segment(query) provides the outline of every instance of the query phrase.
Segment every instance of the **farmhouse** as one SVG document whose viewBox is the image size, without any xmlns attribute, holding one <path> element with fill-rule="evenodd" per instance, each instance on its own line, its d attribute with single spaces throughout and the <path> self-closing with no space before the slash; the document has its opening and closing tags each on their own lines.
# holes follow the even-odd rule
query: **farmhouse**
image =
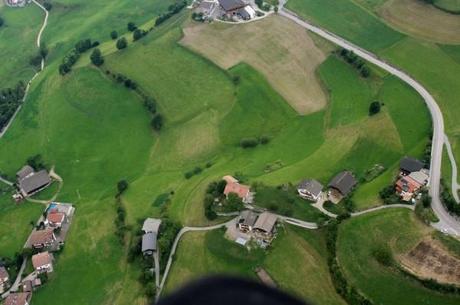
<svg viewBox="0 0 460 305">
<path fill-rule="evenodd" d="M 56 238 L 54 234 L 54 230 L 51 228 L 47 228 L 43 230 L 34 230 L 30 235 L 28 243 L 29 247 L 36 249 L 50 248 L 51 247 L 55 244 L 56 240 Z"/>
<path fill-rule="evenodd" d="M 5 267 L 1 266 L 0 267 L 0 294 L 7 290 L 9 285 L 9 275 Z"/>
<path fill-rule="evenodd" d="M 53 258 L 52 254 L 46 251 L 46 252 L 39 253 L 32 256 L 32 264 L 35 270 L 38 274 L 45 273 L 49 273 L 53 272 Z"/>
<path fill-rule="evenodd" d="M 247 6 L 247 4 L 241 0 L 218 0 L 219 3 L 222 8 L 226 13 L 230 15 L 234 15 L 237 14 L 238 10 L 243 8 Z"/>
<path fill-rule="evenodd" d="M 13 293 L 9 294 L 7 298 L 5 300 L 4 305 L 29 305 L 32 295 L 30 292 L 20 292 L 18 293 Z"/>
<path fill-rule="evenodd" d="M 48 226 L 53 227 L 60 228 L 62 225 L 66 220 L 66 214 L 62 212 L 59 212 L 55 210 L 50 210 L 52 211 L 48 212 L 47 217 L 45 221 L 45 225 L 50 225 Z"/>
<path fill-rule="evenodd" d="M 267 212 L 263 212 L 257 219 L 257 220 L 254 225 L 254 231 L 260 234 L 264 237 L 271 238 L 272 236 L 273 230 L 275 226 L 277 220 L 277 216 L 271 213 Z"/>
<path fill-rule="evenodd" d="M 254 193 L 250 192 L 250 187 L 246 185 L 240 184 L 239 183 L 236 179 L 232 177 L 233 178 L 235 182 L 231 182 L 233 181 L 228 178 L 228 175 L 223 178 L 224 179 L 224 181 L 227 176 L 227 182 L 226 186 L 224 190 L 224 195 L 228 196 L 231 192 L 235 194 L 245 203 L 249 204 L 253 202 L 254 197 Z"/>
<path fill-rule="evenodd" d="M 353 188 L 357 183 L 357 182 L 353 175 L 350 171 L 343 171 L 336 175 L 331 181 L 328 185 L 329 189 L 328 195 L 330 200 L 335 203 L 338 203 L 342 198 L 347 196 L 351 192 Z"/>
<path fill-rule="evenodd" d="M 420 171 L 424 166 L 423 162 L 420 161 L 414 158 L 408 157 L 404 157 L 400 162 L 400 167 L 401 175 L 409 175 L 410 173 Z"/>
<path fill-rule="evenodd" d="M 40 191 L 46 187 L 51 183 L 51 178 L 46 170 L 41 170 L 36 172 L 28 165 L 23 167 L 20 171 L 18 171 L 16 175 L 17 179 L 17 184 L 20 192 L 23 197 L 28 197 Z"/>
<path fill-rule="evenodd" d="M 410 201 L 428 182 L 429 177 L 428 172 L 425 168 L 419 171 L 413 172 L 406 176 L 402 174 L 397 181 L 395 187 L 397 192 L 400 196 L 403 201 Z"/>
<path fill-rule="evenodd" d="M 317 181 L 312 179 L 306 179 L 308 180 L 304 180 L 298 185 L 297 190 L 300 196 L 305 199 L 316 202 L 319 198 L 321 194 L 323 189 L 323 185 Z"/>
<path fill-rule="evenodd" d="M 246 210 L 242 212 L 241 213 L 237 224 L 240 231 L 244 232 L 248 232 L 252 231 L 258 217 L 258 215 L 252 211 L 250 210 Z"/>
</svg>

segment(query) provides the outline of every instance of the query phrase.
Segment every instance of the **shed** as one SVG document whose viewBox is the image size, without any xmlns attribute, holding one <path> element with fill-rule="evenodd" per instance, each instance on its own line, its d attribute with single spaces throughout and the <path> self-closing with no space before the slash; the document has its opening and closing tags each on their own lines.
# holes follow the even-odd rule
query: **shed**
<svg viewBox="0 0 460 305">
<path fill-rule="evenodd" d="M 46 170 L 41 170 L 41 171 L 31 174 L 19 181 L 19 187 L 24 197 L 31 195 L 47 186 L 51 183 L 51 179 L 49 175 Z"/>
<path fill-rule="evenodd" d="M 148 218 L 144 221 L 142 229 L 144 232 L 145 233 L 154 232 L 152 233 L 158 234 L 161 223 L 161 220 L 159 219 L 152 218 Z"/>
<path fill-rule="evenodd" d="M 331 181 L 328 186 L 328 187 L 332 188 L 336 190 L 343 196 L 345 196 L 349 194 L 353 188 L 357 183 L 357 182 L 353 175 L 350 171 L 343 171 L 336 175 Z"/>
<path fill-rule="evenodd" d="M 152 255 L 155 250 L 156 252 L 157 248 L 157 236 L 155 233 L 151 232 L 144 234 L 142 240 L 142 251 L 144 255 Z"/>
</svg>

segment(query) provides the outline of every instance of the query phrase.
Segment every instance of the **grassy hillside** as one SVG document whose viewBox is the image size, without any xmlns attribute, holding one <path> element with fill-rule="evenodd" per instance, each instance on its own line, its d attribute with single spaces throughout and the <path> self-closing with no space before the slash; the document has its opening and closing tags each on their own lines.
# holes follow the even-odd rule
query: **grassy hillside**
<svg viewBox="0 0 460 305">
<path fill-rule="evenodd" d="M 30 5 L 22 9 L 15 9 L 5 6 L 0 6 L 0 15 L 4 20 L 4 24 L 0 29 L 0 42 L 1 40 L 0 56 L 2 59 L 2 63 L 0 66 L 0 88 L 11 87 L 21 80 L 25 82 L 29 81 L 31 77 L 35 74 L 35 68 L 29 65 L 29 60 L 32 56 L 37 54 L 38 50 L 36 47 L 36 36 L 43 21 L 44 14 L 36 5 Z"/>
<path fill-rule="evenodd" d="M 445 10 L 452 13 L 459 14 L 460 12 L 460 1 L 458 0 L 435 0 L 434 3 L 435 6 L 440 9 Z"/>
<path fill-rule="evenodd" d="M 389 247 L 395 256 L 406 252 L 418 243 L 422 237 L 430 234 L 430 229 L 422 225 L 409 210 L 394 210 L 381 211 L 351 219 L 342 224 L 340 228 L 337 248 L 339 261 L 349 281 L 363 293 L 377 304 L 405 305 L 410 304 L 458 304 L 460 298 L 452 295 L 443 295 L 423 287 L 417 282 L 402 275 L 397 271 L 379 264 L 373 256 L 372 252 L 380 247 Z"/>
<path fill-rule="evenodd" d="M 221 274 L 234 274 L 258 280 L 254 271 L 255 267 L 264 267 L 280 288 L 304 299 L 308 299 L 318 305 L 327 304 L 345 304 L 343 300 L 335 293 L 328 272 L 325 260 L 325 245 L 321 233 L 302 230 L 294 227 L 287 226 L 281 230 L 271 249 L 265 252 L 261 250 L 255 250 L 249 251 L 238 245 L 225 239 L 223 230 L 212 231 L 205 233 L 188 233 L 180 243 L 176 257 L 176 261 L 172 268 L 165 290 L 169 292 L 187 282 L 205 275 L 220 273 Z"/>
</svg>

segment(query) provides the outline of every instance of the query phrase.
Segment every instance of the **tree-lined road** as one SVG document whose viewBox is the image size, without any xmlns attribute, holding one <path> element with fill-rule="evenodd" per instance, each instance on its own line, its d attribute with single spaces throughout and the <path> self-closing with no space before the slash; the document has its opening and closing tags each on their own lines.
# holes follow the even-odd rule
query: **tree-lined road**
<svg viewBox="0 0 460 305">
<path fill-rule="evenodd" d="M 397 77 L 406 83 L 419 93 L 424 100 L 430 112 L 433 125 L 433 131 L 430 169 L 429 192 L 432 198 L 432 208 L 439 220 L 439 222 L 431 225 L 445 233 L 456 236 L 460 236 L 460 223 L 452 216 L 447 212 L 440 199 L 440 185 L 441 173 L 442 153 L 444 142 L 444 123 L 441 111 L 435 100 L 431 95 L 421 84 L 404 72 L 380 59 L 374 54 L 357 46 L 343 38 L 301 19 L 294 13 L 284 8 L 285 0 L 280 0 L 279 15 L 287 18 L 310 31 L 343 48 L 352 51 L 358 56 Z"/>
</svg>

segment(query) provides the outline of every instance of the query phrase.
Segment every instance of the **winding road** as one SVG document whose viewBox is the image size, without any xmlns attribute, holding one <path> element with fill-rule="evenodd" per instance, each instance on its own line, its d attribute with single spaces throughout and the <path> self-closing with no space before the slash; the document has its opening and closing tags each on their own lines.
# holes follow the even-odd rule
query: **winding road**
<svg viewBox="0 0 460 305">
<path fill-rule="evenodd" d="M 431 114 L 433 125 L 432 145 L 429 183 L 430 188 L 429 192 L 432 198 L 432 208 L 440 221 L 436 223 L 432 223 L 432 226 L 445 233 L 456 236 L 460 236 L 460 222 L 447 212 L 440 199 L 440 184 L 441 174 L 442 152 L 445 140 L 443 116 L 435 100 L 431 95 L 421 84 L 404 72 L 380 59 L 374 54 L 357 46 L 350 42 L 324 29 L 318 27 L 300 18 L 294 13 L 284 8 L 285 0 L 281 0 L 278 14 L 294 22 L 308 30 L 341 47 L 352 51 L 358 56 L 397 77 L 406 83 L 419 93 L 424 100 Z"/>
<path fill-rule="evenodd" d="M 45 65 L 45 61 L 43 58 L 40 65 L 40 70 L 36 72 L 32 78 L 31 78 L 27 84 L 22 101 L 21 105 L 17 108 L 7 125 L 1 130 L 0 131 L 0 138 L 2 138 L 9 128 L 19 112 L 21 110 L 22 106 L 26 99 L 32 82 L 40 73 L 44 69 Z M 45 12 L 45 17 L 42 25 L 37 36 L 36 42 L 36 46 L 40 49 L 41 41 L 41 37 L 47 25 L 48 21 L 49 14 L 47 10 L 39 3 L 35 0 L 32 0 L 32 2 Z"/>
</svg>

